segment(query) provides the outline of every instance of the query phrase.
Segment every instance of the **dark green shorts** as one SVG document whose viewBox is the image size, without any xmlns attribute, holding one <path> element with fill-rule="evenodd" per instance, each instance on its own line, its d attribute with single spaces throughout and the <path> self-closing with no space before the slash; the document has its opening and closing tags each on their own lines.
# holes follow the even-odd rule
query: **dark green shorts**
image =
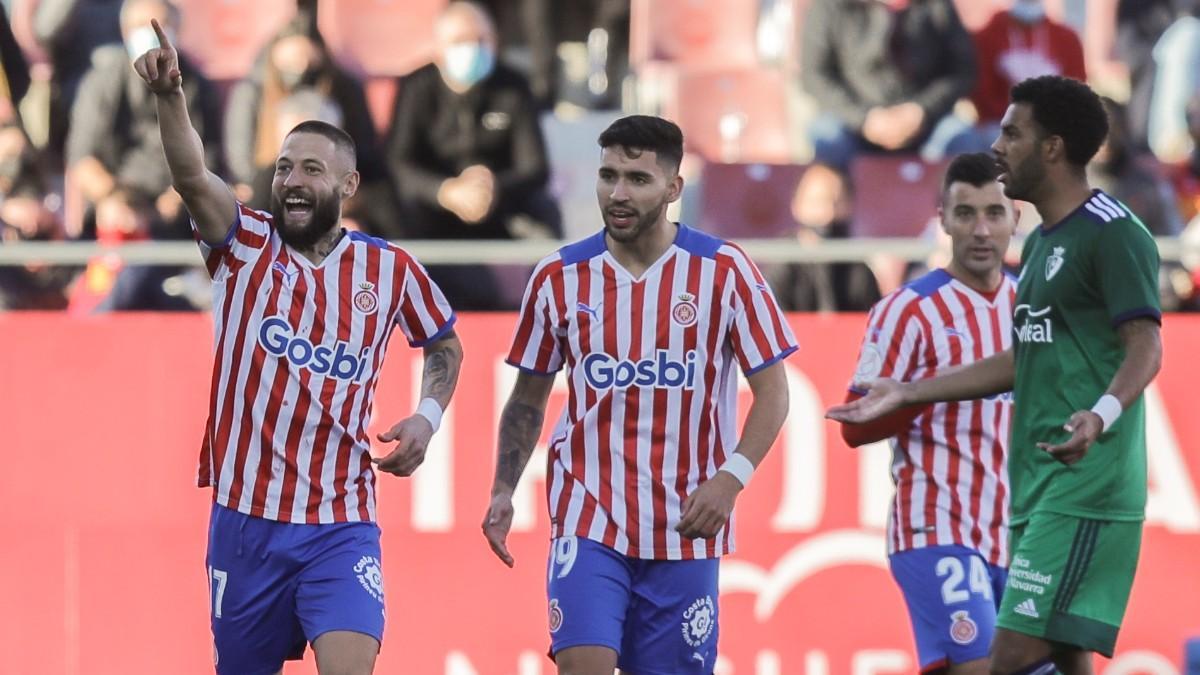
<svg viewBox="0 0 1200 675">
<path fill-rule="evenodd" d="M 1118 631 L 1123 618 L 1133 581 L 1140 547 L 1142 522 L 1093 520 L 1051 513 L 1036 513 L 1025 523 L 1010 529 L 1012 558 L 1009 574 L 996 624 L 1010 630 L 1100 653 L 1111 658 Z"/>
</svg>

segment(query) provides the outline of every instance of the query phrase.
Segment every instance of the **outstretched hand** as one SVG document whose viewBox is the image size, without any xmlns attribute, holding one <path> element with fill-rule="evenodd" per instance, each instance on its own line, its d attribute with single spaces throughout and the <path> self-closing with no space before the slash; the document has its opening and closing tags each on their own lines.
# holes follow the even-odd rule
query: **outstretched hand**
<svg viewBox="0 0 1200 675">
<path fill-rule="evenodd" d="M 1097 414 L 1089 410 L 1081 410 L 1073 414 L 1067 423 L 1063 425 L 1064 430 L 1072 434 L 1068 440 L 1059 444 L 1040 442 L 1036 445 L 1064 464 L 1070 465 L 1082 459 L 1086 454 L 1090 446 L 1099 436 L 1103 430 L 1103 422 Z"/>
<path fill-rule="evenodd" d="M 137 58 L 134 63 L 134 68 L 137 73 L 147 84 L 152 92 L 159 96 L 177 91 L 181 88 L 182 80 L 177 53 L 165 32 L 156 20 L 151 19 L 151 24 L 157 36 L 159 47 L 148 51 Z"/>
<path fill-rule="evenodd" d="M 873 421 L 897 410 L 906 404 L 903 394 L 903 384 L 889 378 L 878 378 L 867 384 L 858 384 L 868 391 L 863 397 L 848 403 L 833 406 L 826 411 L 825 417 L 842 423 L 859 424 Z"/>
</svg>

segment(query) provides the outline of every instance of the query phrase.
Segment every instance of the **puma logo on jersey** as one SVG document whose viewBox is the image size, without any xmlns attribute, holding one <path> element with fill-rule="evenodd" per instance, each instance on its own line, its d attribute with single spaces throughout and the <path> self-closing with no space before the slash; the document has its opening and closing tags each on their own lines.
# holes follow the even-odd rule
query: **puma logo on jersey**
<svg viewBox="0 0 1200 675">
<path fill-rule="evenodd" d="M 580 313 L 586 313 L 594 320 L 599 320 L 598 309 L 590 307 L 590 306 L 582 302 L 577 303 L 576 311 Z"/>
</svg>

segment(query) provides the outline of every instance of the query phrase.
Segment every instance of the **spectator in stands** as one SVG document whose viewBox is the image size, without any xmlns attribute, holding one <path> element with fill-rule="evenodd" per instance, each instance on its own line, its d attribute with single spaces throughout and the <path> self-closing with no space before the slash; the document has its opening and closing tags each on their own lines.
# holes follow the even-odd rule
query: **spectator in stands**
<svg viewBox="0 0 1200 675">
<path fill-rule="evenodd" d="M 68 310 L 73 314 L 81 315 L 104 311 L 190 310 L 195 309 L 185 298 L 167 293 L 164 283 L 184 271 L 181 267 L 158 265 L 127 265 L 117 256 L 105 253 L 90 260 L 84 272 L 76 281 L 71 291 Z M 98 243 L 114 245 L 151 239 L 151 226 L 159 216 L 154 204 L 135 192 L 118 189 L 99 200 L 95 207 L 96 237 Z"/>
<path fill-rule="evenodd" d="M 381 183 L 390 191 L 390 186 L 362 84 L 354 76 L 338 66 L 318 30 L 312 12 L 301 11 L 275 35 L 263 50 L 251 71 L 231 91 L 226 112 L 225 155 L 238 199 L 256 208 L 270 208 L 269 179 L 261 183 L 263 173 L 271 175 L 282 138 L 291 128 L 285 118 L 294 118 L 296 110 L 281 112 L 280 108 L 291 94 L 310 89 L 331 102 L 337 113 L 327 110 L 322 115 L 335 114 L 341 121 L 339 125 L 354 139 L 358 154 L 358 166 L 363 186 Z M 364 204 L 347 205 L 347 215 L 363 218 Z M 395 236 L 390 232 L 375 232 L 387 236 Z M 305 106 L 302 96 L 298 106 Z"/>
<path fill-rule="evenodd" d="M 17 106 L 28 91 L 31 81 L 29 66 L 15 37 L 6 13 L 0 11 L 0 75 L 3 79 L 0 83 L 0 124 L 7 124 L 19 118 Z"/>
<path fill-rule="evenodd" d="M 60 240 L 64 237 L 62 228 L 51 207 L 53 198 L 48 191 L 48 182 L 40 168 L 35 150 L 21 127 L 12 121 L 0 127 L 0 245 L 11 242 Z M 27 309 L 46 310 L 63 309 L 66 305 L 65 289 L 74 273 L 69 267 L 27 264 L 18 266 L 0 266 L 0 310 Z"/>
<path fill-rule="evenodd" d="M 1150 111 L 1157 72 L 1154 50 L 1155 46 L 1164 33 L 1178 17 L 1193 10 L 1198 0 L 1119 0 L 1117 8 L 1117 25 L 1114 49 L 1116 57 L 1128 67 L 1130 91 L 1127 109 L 1129 135 L 1128 141 L 1138 152 L 1148 148 Z"/>
<path fill-rule="evenodd" d="M 1043 0 L 1016 0 L 1009 9 L 998 11 L 974 37 L 979 71 L 975 90 L 971 98 L 978 116 L 974 129 L 949 147 L 948 153 L 955 154 L 988 150 L 999 134 L 1000 121 L 1009 103 L 1009 93 L 1012 87 L 1023 80 L 1047 74 L 1067 76 L 1082 81 L 1087 80 L 1082 42 L 1072 28 L 1051 19 L 1046 15 Z"/>
<path fill-rule="evenodd" d="M 62 160 L 75 98 L 85 75 L 93 69 L 92 58 L 94 51 L 105 45 L 121 44 L 122 32 L 119 17 L 124 0 L 36 0 L 33 18 L 33 30 L 35 39 L 47 53 L 52 67 L 49 119 L 49 138 L 47 151 L 57 168 Z"/>
<path fill-rule="evenodd" d="M 1156 74 L 1150 104 L 1147 137 L 1150 148 L 1162 162 L 1177 162 L 1186 155 L 1190 145 L 1189 133 L 1186 122 L 1186 109 L 1194 93 L 1200 90 L 1200 1 L 1194 0 L 1190 11 L 1186 11 L 1171 24 L 1159 39 L 1153 50 Z"/>
<path fill-rule="evenodd" d="M 1199 228 L 1200 222 L 1196 220 L 1200 213 L 1200 88 L 1191 97 L 1185 112 L 1187 127 L 1192 144 L 1191 151 L 1187 159 L 1176 164 L 1171 170 L 1171 179 L 1178 201 L 1178 207 L 1182 220 L 1190 225 L 1195 221 Z"/>
<path fill-rule="evenodd" d="M 1089 183 L 1122 201 L 1136 213 L 1154 236 L 1177 236 L 1182 232 L 1183 223 L 1177 210 L 1174 192 L 1170 184 L 1160 175 L 1158 166 L 1151 156 L 1141 153 L 1131 144 L 1126 107 L 1110 98 L 1102 97 L 1109 119 L 1109 133 L 1104 143 L 1088 167 Z"/>
<path fill-rule="evenodd" d="M 439 51 L 436 61 L 415 71 L 401 81 L 387 150 L 412 237 L 440 239 L 504 239 L 560 235 L 560 211 L 547 190 L 549 168 L 536 105 L 525 77 L 496 59 L 497 40 L 494 25 L 484 10 L 473 2 L 451 2 L 436 23 Z M 497 309 L 498 289 L 488 269 L 476 266 L 448 266 L 429 270 L 456 309 Z"/>
<path fill-rule="evenodd" d="M 881 298 L 880 290 L 871 269 L 864 262 L 829 263 L 809 263 L 762 267 L 782 307 L 790 311 L 867 311 Z M 792 213 L 799 226 L 796 236 L 803 243 L 814 245 L 825 239 L 839 239 L 849 237 L 849 226 L 853 212 L 853 190 L 847 177 L 836 169 L 815 163 L 806 170 L 797 188 L 792 204 Z"/>
<path fill-rule="evenodd" d="M 190 236 L 181 199 L 171 186 L 157 123 L 157 108 L 154 98 L 133 70 L 132 60 L 158 44 L 149 22 L 155 18 L 170 35 L 179 27 L 179 10 L 167 0 L 126 0 L 121 9 L 121 29 L 125 44 L 99 47 L 93 55 L 93 66 L 82 81 L 74 104 L 67 144 L 68 178 L 92 207 L 118 190 L 132 194 L 134 199 L 153 204 L 157 213 L 150 230 L 153 238 L 178 238 Z M 220 120 L 217 94 L 214 88 L 186 58 L 182 56 L 180 62 L 193 122 L 208 148 L 218 147 Z M 218 157 L 214 153 L 206 159 L 211 167 L 218 167 Z"/>
<path fill-rule="evenodd" d="M 804 85 L 822 112 L 810 130 L 818 160 L 844 169 L 857 151 L 915 151 L 921 148 L 958 99 L 969 94 L 976 79 L 975 53 L 971 40 L 950 0 L 813 0 L 803 30 L 801 65 Z"/>
</svg>

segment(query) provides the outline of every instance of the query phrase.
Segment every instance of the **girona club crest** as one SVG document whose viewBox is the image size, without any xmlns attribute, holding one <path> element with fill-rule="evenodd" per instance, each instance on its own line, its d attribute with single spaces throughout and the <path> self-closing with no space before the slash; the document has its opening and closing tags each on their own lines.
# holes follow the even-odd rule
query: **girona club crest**
<svg viewBox="0 0 1200 675">
<path fill-rule="evenodd" d="M 678 300 L 673 306 L 671 312 L 673 321 L 679 325 L 686 327 L 690 326 L 696 323 L 698 316 L 698 311 L 694 295 L 687 293 L 683 293 L 678 296 Z"/>
<path fill-rule="evenodd" d="M 969 644 L 975 640 L 978 634 L 977 624 L 970 618 L 967 611 L 959 611 L 952 614 L 951 618 L 950 635 L 953 641 L 958 644 L 963 645 Z"/>
<path fill-rule="evenodd" d="M 375 312 L 378 307 L 378 297 L 376 293 L 374 284 L 367 282 L 359 284 L 359 289 L 355 294 L 353 298 L 353 302 L 355 309 L 365 314 L 370 314 Z"/>
</svg>

